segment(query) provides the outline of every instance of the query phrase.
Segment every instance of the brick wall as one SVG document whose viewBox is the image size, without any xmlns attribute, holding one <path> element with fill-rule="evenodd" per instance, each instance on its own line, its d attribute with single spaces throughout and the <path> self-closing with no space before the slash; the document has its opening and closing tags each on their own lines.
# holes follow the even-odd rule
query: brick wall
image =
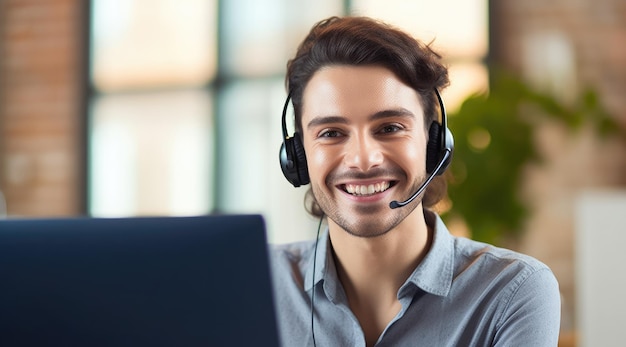
<svg viewBox="0 0 626 347">
<path fill-rule="evenodd" d="M 622 0 L 561 0 L 551 1 L 529 0 L 491 0 L 491 44 L 493 61 L 517 72 L 538 88 L 544 88 L 567 102 L 572 102 L 584 88 L 591 87 L 601 95 L 601 102 L 626 132 L 626 27 L 626 3 Z M 576 330 L 576 308 L 574 239 L 576 199 L 587 189 L 625 188 L 626 184 L 626 144 L 618 139 L 601 140 L 590 127 L 573 134 L 555 124 L 545 124 L 539 129 L 537 139 L 547 160 L 545 164 L 529 170 L 526 191 L 533 202 L 534 214 L 528 222 L 524 240 L 520 249 L 545 261 L 554 271 L 559 280 L 563 297 L 563 335 L 573 341 L 572 332 Z"/>
<path fill-rule="evenodd" d="M 5 194 L 9 216 L 52 216 L 73 215 L 81 213 L 83 184 L 81 159 L 83 155 L 81 100 L 81 78 L 82 65 L 80 45 L 85 29 L 81 27 L 81 0 L 0 0 L 0 190 Z"/>
</svg>

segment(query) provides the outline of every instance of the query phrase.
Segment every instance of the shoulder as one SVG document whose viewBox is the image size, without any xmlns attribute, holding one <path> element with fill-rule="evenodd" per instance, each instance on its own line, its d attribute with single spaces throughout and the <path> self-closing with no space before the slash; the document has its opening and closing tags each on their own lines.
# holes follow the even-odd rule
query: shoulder
<svg viewBox="0 0 626 347">
<path fill-rule="evenodd" d="M 466 239 L 458 238 L 455 241 L 456 264 L 455 275 L 461 277 L 467 272 L 474 278 L 470 281 L 475 285 L 479 282 L 492 290 L 496 301 L 492 302 L 497 308 L 497 313 L 494 317 L 494 321 L 497 331 L 496 340 L 509 343 L 524 341 L 531 345 L 543 346 L 555 343 L 560 326 L 560 294 L 558 282 L 550 268 L 536 258 L 513 251 Z"/>
<path fill-rule="evenodd" d="M 462 271 L 466 267 L 474 265 L 478 262 L 485 269 L 492 271 L 513 271 L 517 273 L 521 273 L 527 276 L 533 273 L 544 271 L 551 273 L 551 271 L 547 265 L 535 258 L 524 254 L 507 249 L 472 240 L 456 237 L 454 248 L 455 252 L 457 271 Z"/>
<path fill-rule="evenodd" d="M 466 271 L 472 273 L 476 280 L 491 282 L 502 290 L 501 297 L 511 301 L 525 292 L 543 292 L 548 294 L 547 298 L 560 300 L 558 283 L 552 271 L 546 264 L 535 258 L 518 252 L 463 238 L 455 238 L 455 276 Z"/>
</svg>

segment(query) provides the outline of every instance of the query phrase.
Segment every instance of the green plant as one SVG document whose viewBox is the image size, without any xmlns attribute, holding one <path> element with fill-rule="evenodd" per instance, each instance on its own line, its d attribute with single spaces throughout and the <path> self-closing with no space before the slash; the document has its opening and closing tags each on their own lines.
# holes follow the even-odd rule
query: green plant
<svg viewBox="0 0 626 347">
<path fill-rule="evenodd" d="M 524 167 L 530 163 L 541 163 L 541 158 L 534 141 L 534 131 L 546 120 L 552 119 L 564 125 L 571 130 L 577 129 L 587 122 L 591 122 L 600 134 L 605 134 L 618 128 L 614 122 L 601 105 L 596 94 L 587 90 L 573 106 L 565 105 L 552 96 L 534 90 L 520 80 L 505 74 L 499 74 L 493 81 L 489 94 L 472 95 L 464 101 L 458 112 L 450 115 L 450 126 L 455 138 L 455 153 L 448 178 L 449 184 L 448 192 L 453 206 L 442 216 L 446 221 L 459 217 L 469 226 L 473 239 L 497 244 L 520 235 L 524 221 L 530 213 L 530 207 L 521 199 L 520 189 L 522 185 Z"/>
</svg>

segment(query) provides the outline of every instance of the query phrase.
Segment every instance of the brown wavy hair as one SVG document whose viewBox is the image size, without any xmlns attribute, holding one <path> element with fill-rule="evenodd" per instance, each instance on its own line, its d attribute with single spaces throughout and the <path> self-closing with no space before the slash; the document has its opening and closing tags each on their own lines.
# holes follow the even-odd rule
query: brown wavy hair
<svg viewBox="0 0 626 347">
<path fill-rule="evenodd" d="M 418 92 L 423 103 L 424 111 L 424 124 L 427 131 L 432 121 L 438 121 L 439 117 L 438 103 L 433 89 L 441 90 L 449 84 L 447 67 L 442 63 L 441 56 L 431 49 L 430 45 L 421 43 L 406 33 L 380 21 L 364 17 L 330 17 L 315 24 L 303 42 L 299 45 L 295 57 L 287 62 L 286 87 L 291 95 L 295 116 L 295 127 L 297 132 L 302 132 L 302 99 L 303 91 L 313 75 L 322 67 L 332 65 L 351 65 L 356 66 L 375 65 L 382 66 L 390 70 L 404 83 Z M 427 188 L 422 201 L 425 207 L 431 207 L 441 200 L 447 191 L 446 183 L 442 176 L 437 176 Z M 305 206 L 308 212 L 320 218 L 323 213 L 309 188 L 305 198 Z"/>
</svg>

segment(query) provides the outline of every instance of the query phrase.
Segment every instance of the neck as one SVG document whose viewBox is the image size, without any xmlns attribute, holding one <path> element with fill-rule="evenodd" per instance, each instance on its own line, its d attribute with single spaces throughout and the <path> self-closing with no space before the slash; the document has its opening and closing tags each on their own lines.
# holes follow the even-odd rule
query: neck
<svg viewBox="0 0 626 347">
<path fill-rule="evenodd" d="M 381 333 L 401 308 L 401 304 L 397 299 L 397 293 L 399 289 L 426 254 L 432 237 L 424 218 L 423 211 L 420 205 L 396 227 L 382 236 L 367 238 L 355 236 L 345 231 L 329 219 L 329 232 L 334 252 L 338 276 L 344 288 L 350 308 L 357 318 L 364 332 L 367 346 L 373 346 Z"/>
<path fill-rule="evenodd" d="M 329 232 L 337 262 L 337 268 L 340 279 L 346 290 L 353 290 L 357 293 L 365 293 L 375 290 L 380 295 L 386 295 L 395 298 L 398 290 L 422 259 L 427 252 L 431 238 L 424 218 L 423 211 L 420 205 L 396 227 L 382 236 L 367 238 L 355 236 L 345 231 L 329 219 Z"/>
</svg>

